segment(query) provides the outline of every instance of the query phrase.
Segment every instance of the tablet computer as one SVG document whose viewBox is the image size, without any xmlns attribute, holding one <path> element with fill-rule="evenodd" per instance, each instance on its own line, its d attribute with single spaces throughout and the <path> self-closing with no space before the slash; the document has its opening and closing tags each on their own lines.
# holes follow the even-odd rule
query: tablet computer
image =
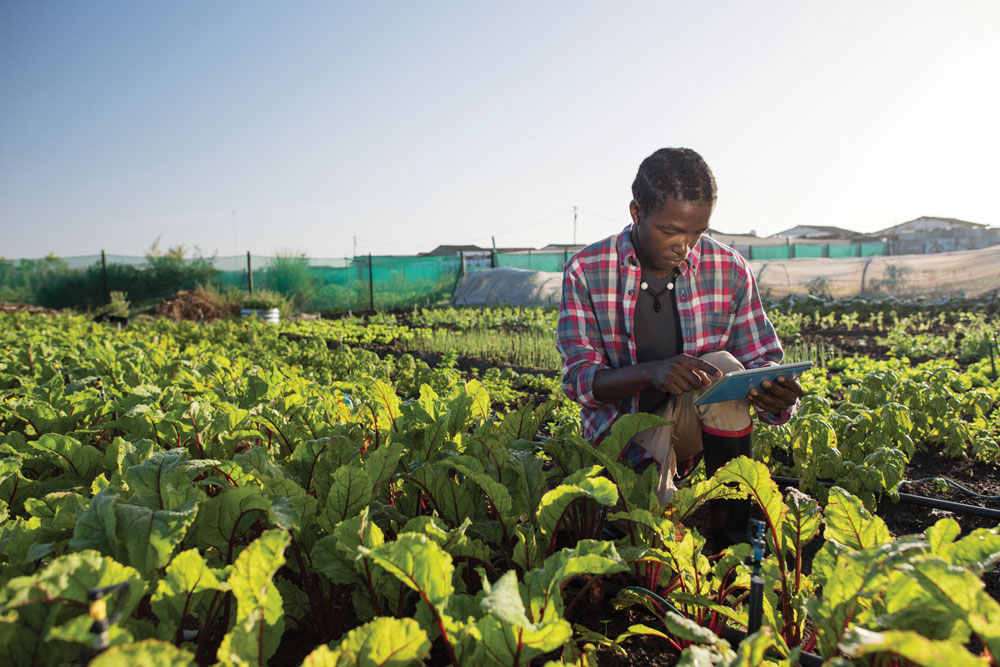
<svg viewBox="0 0 1000 667">
<path fill-rule="evenodd" d="M 711 386 L 700 393 L 693 401 L 695 406 L 746 398 L 750 390 L 757 388 L 765 381 L 769 380 L 773 381 L 780 376 L 795 377 L 814 365 L 812 361 L 803 362 L 736 371 L 727 373 Z"/>
</svg>

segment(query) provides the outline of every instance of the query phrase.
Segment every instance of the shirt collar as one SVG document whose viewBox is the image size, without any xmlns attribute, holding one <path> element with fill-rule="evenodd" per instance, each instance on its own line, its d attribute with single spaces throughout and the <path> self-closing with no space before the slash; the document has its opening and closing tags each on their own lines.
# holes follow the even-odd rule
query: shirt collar
<svg viewBox="0 0 1000 667">
<path fill-rule="evenodd" d="M 631 239 L 631 232 L 633 225 L 629 223 L 618 236 L 616 241 L 620 267 L 633 266 L 638 267 L 639 263 L 634 246 Z M 681 275 L 696 272 L 700 257 L 705 236 L 702 236 L 686 257 L 681 266 Z"/>
</svg>

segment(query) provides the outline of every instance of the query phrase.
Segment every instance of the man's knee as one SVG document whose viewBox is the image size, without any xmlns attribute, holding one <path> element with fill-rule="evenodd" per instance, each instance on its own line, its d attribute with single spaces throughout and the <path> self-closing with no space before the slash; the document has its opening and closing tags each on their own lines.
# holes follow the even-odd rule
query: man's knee
<svg viewBox="0 0 1000 667">
<path fill-rule="evenodd" d="M 715 366 L 724 373 L 740 370 L 744 370 L 744 365 L 728 351 L 716 351 L 703 354 L 699 358 Z"/>
<path fill-rule="evenodd" d="M 750 408 L 749 400 L 744 398 L 735 400 L 709 404 L 698 407 L 699 418 L 703 428 L 718 435 L 741 434 L 749 432 L 752 428 L 753 423 Z M 724 373 L 736 371 L 744 369 L 744 365 L 730 353 L 726 351 L 718 351 L 704 354 L 699 358 L 712 364 Z"/>
</svg>

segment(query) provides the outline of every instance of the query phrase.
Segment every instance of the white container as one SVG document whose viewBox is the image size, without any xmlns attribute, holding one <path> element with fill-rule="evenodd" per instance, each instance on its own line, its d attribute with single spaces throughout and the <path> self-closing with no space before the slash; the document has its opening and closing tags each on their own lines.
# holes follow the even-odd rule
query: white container
<svg viewBox="0 0 1000 667">
<path fill-rule="evenodd" d="M 280 312 L 278 308 L 264 309 L 257 309 L 245 308 L 241 310 L 241 318 L 247 318 L 254 315 L 259 319 L 264 322 L 272 324 L 278 324 L 280 320 Z"/>
</svg>

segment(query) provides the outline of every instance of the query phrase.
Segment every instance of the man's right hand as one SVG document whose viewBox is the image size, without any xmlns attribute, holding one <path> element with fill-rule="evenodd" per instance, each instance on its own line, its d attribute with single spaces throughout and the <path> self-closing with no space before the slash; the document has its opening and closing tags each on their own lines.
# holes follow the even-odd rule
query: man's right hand
<svg viewBox="0 0 1000 667">
<path fill-rule="evenodd" d="M 675 395 L 709 386 L 714 379 L 722 376 L 722 372 L 712 364 L 686 354 L 681 354 L 666 360 L 643 363 L 616 369 L 603 369 L 595 374 L 593 394 L 599 400 L 605 402 L 614 402 L 638 393 L 650 387 Z"/>
<path fill-rule="evenodd" d="M 656 389 L 674 395 L 679 395 L 711 385 L 714 379 L 721 377 L 723 374 L 716 366 L 697 358 L 686 354 L 682 354 L 662 361 L 652 362 L 650 385 Z"/>
</svg>

